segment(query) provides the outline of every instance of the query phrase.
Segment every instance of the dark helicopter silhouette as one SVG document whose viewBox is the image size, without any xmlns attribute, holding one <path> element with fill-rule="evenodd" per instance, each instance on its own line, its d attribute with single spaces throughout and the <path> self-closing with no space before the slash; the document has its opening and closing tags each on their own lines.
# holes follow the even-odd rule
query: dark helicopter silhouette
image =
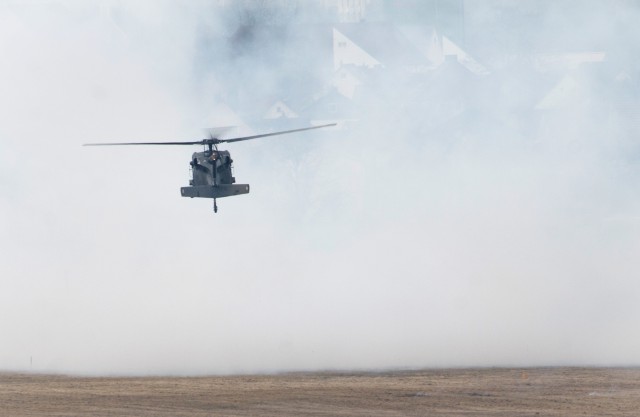
<svg viewBox="0 0 640 417">
<path fill-rule="evenodd" d="M 230 143 L 298 132 L 333 126 L 337 123 L 323 125 L 256 135 L 224 139 L 213 137 L 196 141 L 172 142 L 137 142 L 115 143 L 93 143 L 83 144 L 83 146 L 111 146 L 134 145 L 203 145 L 208 148 L 202 152 L 194 152 L 190 161 L 192 178 L 189 182 L 189 186 L 181 187 L 181 196 L 188 197 L 213 198 L 213 212 L 217 212 L 217 198 L 221 198 L 249 193 L 249 184 L 235 184 L 235 178 L 232 172 L 233 161 L 229 152 L 225 150 L 218 150 L 217 144 Z"/>
</svg>

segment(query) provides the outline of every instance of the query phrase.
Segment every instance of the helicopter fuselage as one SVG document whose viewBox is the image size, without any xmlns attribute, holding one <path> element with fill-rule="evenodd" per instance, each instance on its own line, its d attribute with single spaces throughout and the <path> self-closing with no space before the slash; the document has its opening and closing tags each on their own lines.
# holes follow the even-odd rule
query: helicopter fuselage
<svg viewBox="0 0 640 417">
<path fill-rule="evenodd" d="M 219 198 L 249 193 L 249 184 L 235 184 L 235 178 L 233 177 L 232 166 L 233 161 L 228 151 L 220 151 L 215 149 L 202 152 L 194 152 L 190 163 L 191 168 L 192 178 L 189 182 L 189 186 L 180 188 L 182 197 Z"/>
</svg>

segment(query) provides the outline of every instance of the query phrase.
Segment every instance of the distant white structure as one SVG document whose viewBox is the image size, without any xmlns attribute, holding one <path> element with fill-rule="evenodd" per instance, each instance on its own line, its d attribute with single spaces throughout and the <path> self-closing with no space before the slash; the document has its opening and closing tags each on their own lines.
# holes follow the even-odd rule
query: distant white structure
<svg viewBox="0 0 640 417">
<path fill-rule="evenodd" d="M 364 66 L 370 68 L 381 65 L 381 63 L 354 42 L 335 28 L 333 28 L 333 47 L 334 69 L 336 71 L 342 66 L 347 65 Z"/>
<path fill-rule="evenodd" d="M 456 56 L 458 62 L 463 66 L 473 73 L 479 75 L 485 75 L 489 74 L 488 69 L 478 62 L 469 54 L 448 38 L 446 36 L 442 36 L 442 52 L 444 57 L 449 56 Z"/>
<path fill-rule="evenodd" d="M 294 111 L 286 104 L 282 101 L 278 100 L 267 110 L 263 116 L 264 119 L 298 118 L 298 114 Z"/>
<path fill-rule="evenodd" d="M 362 21 L 366 16 L 371 6 L 377 2 L 373 0 L 323 0 L 323 6 L 327 9 L 331 9 L 336 10 L 339 21 L 345 23 L 353 23 Z"/>
<path fill-rule="evenodd" d="M 375 24 L 359 23 L 353 24 L 336 25 L 333 29 L 333 63 L 334 71 L 338 71 L 345 66 L 352 66 L 367 69 L 372 69 L 377 67 L 401 69 L 411 73 L 426 73 L 436 68 L 444 62 L 448 56 L 453 56 L 464 68 L 477 75 L 489 75 L 489 70 L 477 61 L 468 53 L 447 37 L 439 34 L 435 28 L 420 26 L 398 26 L 386 24 Z M 342 73 L 341 79 L 350 79 L 349 74 Z M 336 85 L 342 92 L 343 87 Z"/>
<path fill-rule="evenodd" d="M 330 84 L 342 95 L 350 99 L 353 99 L 356 91 L 363 83 L 356 73 L 354 66 L 341 66 L 335 73 Z"/>
<path fill-rule="evenodd" d="M 204 121 L 203 126 L 214 128 L 219 127 L 234 126 L 233 134 L 239 136 L 256 134 L 243 119 L 225 103 L 220 102 L 214 105 L 212 110 L 208 117 Z"/>
<path fill-rule="evenodd" d="M 442 40 L 435 27 L 430 29 L 419 26 L 400 26 L 399 29 L 404 36 L 409 40 L 424 57 L 435 66 L 437 66 L 444 62 L 444 58 Z"/>
</svg>

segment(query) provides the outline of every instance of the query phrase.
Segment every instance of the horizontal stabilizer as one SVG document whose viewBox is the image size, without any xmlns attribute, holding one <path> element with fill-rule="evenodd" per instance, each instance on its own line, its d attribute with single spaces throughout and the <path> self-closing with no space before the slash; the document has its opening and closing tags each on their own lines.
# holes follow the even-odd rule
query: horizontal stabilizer
<svg viewBox="0 0 640 417">
<path fill-rule="evenodd" d="M 211 186 L 207 185 L 195 186 L 181 187 L 181 195 L 184 197 L 188 197 L 195 198 L 193 197 L 206 198 L 220 198 L 244 194 L 248 194 L 250 190 L 249 184 L 230 184 L 228 185 L 223 185 Z"/>
</svg>

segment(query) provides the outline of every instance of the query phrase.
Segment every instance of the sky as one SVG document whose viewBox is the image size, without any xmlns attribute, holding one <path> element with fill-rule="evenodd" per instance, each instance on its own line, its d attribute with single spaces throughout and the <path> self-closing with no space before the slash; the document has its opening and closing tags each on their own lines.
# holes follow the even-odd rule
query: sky
<svg viewBox="0 0 640 417">
<path fill-rule="evenodd" d="M 0 297 L 0 370 L 108 375 L 193 375 L 338 369 L 367 370 L 473 366 L 640 365 L 638 254 L 640 250 L 640 155 L 633 120 L 619 115 L 614 104 L 625 98 L 624 89 L 610 90 L 597 116 L 584 104 L 599 101 L 610 84 L 579 70 L 566 72 L 568 84 L 581 86 L 563 107 L 533 132 L 521 121 L 532 116 L 523 104 L 547 75 L 532 79 L 492 62 L 490 88 L 467 91 L 457 79 L 444 79 L 442 91 L 430 93 L 430 102 L 400 95 L 389 106 L 362 108 L 362 119 L 351 129 L 296 135 L 229 145 L 238 182 L 251 184 L 251 194 L 217 201 L 221 211 L 214 215 L 210 201 L 180 198 L 179 188 L 188 184 L 191 148 L 82 148 L 84 142 L 199 140 L 205 127 L 234 124 L 219 111 L 224 82 L 274 92 L 291 87 L 284 82 L 304 56 L 287 56 L 285 47 L 273 61 L 259 38 L 234 38 L 254 11 L 250 2 L 224 14 L 206 2 L 125 1 L 0 1 Z M 518 48 L 530 41 L 539 50 L 553 38 L 555 50 L 574 52 L 578 46 L 604 51 L 622 80 L 638 78 L 634 27 L 640 8 L 637 1 L 570 3 L 571 16 L 563 26 L 561 11 L 545 2 L 523 14 L 499 14 L 496 8 L 517 2 L 495 2 L 468 12 L 479 37 L 468 43 L 493 58 L 515 47 L 495 39 L 518 39 Z M 422 122 L 451 97 L 468 96 L 476 111 L 462 112 L 439 129 L 425 129 Z M 531 40 L 518 31 L 533 15 L 543 31 Z M 227 43 L 203 46 L 203 39 L 227 39 Z M 397 82 L 386 78 L 379 89 Z M 218 72 L 207 69 L 212 60 Z"/>
</svg>

